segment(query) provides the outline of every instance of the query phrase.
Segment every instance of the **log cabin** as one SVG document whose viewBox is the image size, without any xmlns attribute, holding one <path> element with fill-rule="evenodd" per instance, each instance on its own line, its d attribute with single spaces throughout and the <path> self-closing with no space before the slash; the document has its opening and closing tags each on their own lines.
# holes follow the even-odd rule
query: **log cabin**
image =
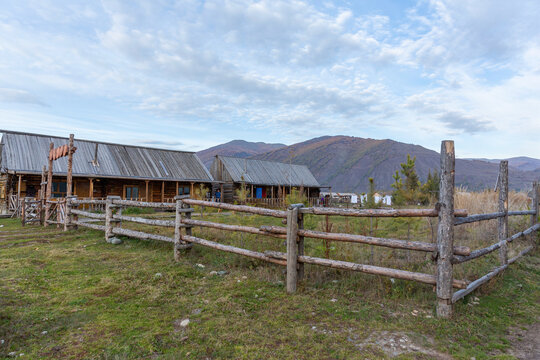
<svg viewBox="0 0 540 360">
<path fill-rule="evenodd" d="M 317 202 L 321 187 L 307 166 L 263 160 L 259 160 L 216 155 L 210 170 L 211 175 L 219 184 L 223 201 L 231 203 L 237 200 L 238 191 L 243 185 L 247 191 L 248 202 L 259 203 L 277 206 L 282 206 L 286 196 L 294 188 L 298 189 L 302 188 L 306 197 L 312 202 Z"/>
<path fill-rule="evenodd" d="M 73 194 L 81 198 L 104 198 L 109 195 L 116 195 L 126 199 L 161 202 L 172 201 L 175 195 L 195 194 L 210 188 L 213 180 L 209 172 L 195 153 L 189 152 L 75 139 L 74 145 L 77 149 L 73 156 Z M 1 155 L 0 182 L 0 212 L 5 214 L 16 207 L 17 201 L 23 197 L 40 197 L 40 192 L 43 168 L 48 164 L 49 143 L 53 143 L 55 147 L 68 144 L 69 138 L 19 132 L 1 131 L 3 135 L 0 143 Z M 64 197 L 66 193 L 67 156 L 53 162 L 53 178 L 52 197 Z"/>
</svg>

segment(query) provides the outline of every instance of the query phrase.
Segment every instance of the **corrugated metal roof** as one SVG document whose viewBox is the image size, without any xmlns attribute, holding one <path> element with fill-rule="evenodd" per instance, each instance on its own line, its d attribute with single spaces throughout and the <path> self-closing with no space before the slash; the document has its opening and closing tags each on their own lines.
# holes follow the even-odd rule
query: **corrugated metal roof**
<svg viewBox="0 0 540 360">
<path fill-rule="evenodd" d="M 84 176 L 169 180 L 176 181 L 213 181 L 211 175 L 195 153 L 191 152 L 178 151 L 99 142 L 75 139 L 74 144 L 77 148 L 73 158 L 73 176 Z M 65 138 L 34 134 L 10 132 L 4 132 L 2 138 L 2 170 L 23 173 L 34 173 L 41 174 L 42 168 L 48 161 L 49 143 L 53 142 L 55 147 L 69 143 L 69 139 Z M 53 162 L 53 174 L 67 174 L 67 156 Z M 93 165 L 96 144 L 98 144 L 97 166 Z"/>
<path fill-rule="evenodd" d="M 244 182 L 249 184 L 266 185 L 288 185 L 295 186 L 320 187 L 318 182 L 311 173 L 307 166 L 303 165 L 298 165 L 269 161 L 240 158 L 224 156 L 218 156 L 225 168 L 232 178 L 234 182 Z"/>
</svg>

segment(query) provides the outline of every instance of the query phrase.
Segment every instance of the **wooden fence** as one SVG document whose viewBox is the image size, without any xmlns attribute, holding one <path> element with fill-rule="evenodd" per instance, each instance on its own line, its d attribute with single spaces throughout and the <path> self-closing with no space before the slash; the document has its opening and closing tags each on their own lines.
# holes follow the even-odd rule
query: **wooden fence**
<svg viewBox="0 0 540 360">
<path fill-rule="evenodd" d="M 187 196 L 177 196 L 174 202 L 146 202 L 131 200 L 122 200 L 118 197 L 110 196 L 106 199 L 78 199 L 74 197 L 67 197 L 63 210 L 66 215 L 62 220 L 59 216 L 62 212 L 61 202 L 56 202 L 56 220 L 49 223 L 58 223 L 63 220 L 65 229 L 81 226 L 106 232 L 104 237 L 108 242 L 115 234 L 142 239 L 163 241 L 173 243 L 174 258 L 178 260 L 184 250 L 191 248 L 195 244 L 241 255 L 284 266 L 287 270 L 286 291 L 293 294 L 304 275 L 304 264 L 309 264 L 361 272 L 420 282 L 436 286 L 437 302 L 437 316 L 449 318 L 452 314 L 453 304 L 501 272 L 518 259 L 532 250 L 532 245 L 509 260 L 507 244 L 540 230 L 538 219 L 538 183 L 533 183 L 532 210 L 508 211 L 508 161 L 501 162 L 498 185 L 499 193 L 499 207 L 497 213 L 468 215 L 467 210 L 454 210 L 454 145 L 452 141 L 443 141 L 441 149 L 440 193 L 439 201 L 434 209 L 351 209 L 324 207 L 305 207 L 301 204 L 291 206 L 286 210 L 280 210 L 192 199 Z M 433 243 L 304 229 L 304 214 L 327 216 L 360 217 L 438 217 L 437 243 Z M 365 244 L 390 248 L 432 253 L 436 266 L 436 274 L 430 274 L 309 256 L 303 253 L 305 238 Z M 192 232 L 193 226 L 246 233 L 286 240 L 286 252 L 268 251 L 259 252 L 223 244 L 194 236 Z M 490 219 L 498 219 L 498 242 L 485 248 L 472 250 L 467 246 L 454 246 L 454 226 Z M 240 225 L 232 225 L 193 219 L 194 206 L 209 207 L 282 219 L 285 226 L 272 225 L 255 227 Z M 453 266 L 487 255 L 495 250 L 499 250 L 500 265 L 487 274 L 472 282 L 453 278 Z M 142 207 L 175 211 L 175 220 L 155 219 L 122 215 L 122 209 L 128 207 Z M 131 222 L 148 225 L 175 228 L 173 237 L 122 228 L 122 222 Z M 531 216 L 530 227 L 511 236 L 508 235 L 508 216 Z M 82 206 L 104 206 L 104 214 L 81 210 Z"/>
</svg>

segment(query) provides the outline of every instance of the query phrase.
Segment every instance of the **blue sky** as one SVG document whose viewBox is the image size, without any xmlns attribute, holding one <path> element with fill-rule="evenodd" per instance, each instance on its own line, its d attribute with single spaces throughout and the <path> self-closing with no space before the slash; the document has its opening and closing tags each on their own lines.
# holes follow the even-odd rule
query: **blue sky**
<svg viewBox="0 0 540 360">
<path fill-rule="evenodd" d="M 457 156 L 498 158 L 522 155 L 540 158 L 540 25 L 540 3 L 536 1 L 313 1 L 132 1 L 3 1 L 0 10 L 0 128 L 67 136 L 70 132 L 81 138 L 195 151 L 235 139 L 291 144 L 324 135 L 347 135 L 375 138 L 389 138 L 438 150 L 442 139 L 455 139 Z"/>
</svg>

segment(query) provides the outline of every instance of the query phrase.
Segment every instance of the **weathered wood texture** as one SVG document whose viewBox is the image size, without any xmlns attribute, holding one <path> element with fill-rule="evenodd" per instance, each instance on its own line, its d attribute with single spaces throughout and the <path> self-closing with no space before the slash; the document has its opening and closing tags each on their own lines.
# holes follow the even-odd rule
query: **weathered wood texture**
<svg viewBox="0 0 540 360">
<path fill-rule="evenodd" d="M 182 224 L 194 226 L 206 227 L 230 231 L 237 231 L 249 233 L 286 239 L 286 228 L 283 228 L 284 231 L 283 234 L 277 234 L 273 232 L 266 231 L 261 228 L 249 227 L 251 226 L 232 225 L 217 223 L 208 221 L 188 219 L 181 219 Z"/>
<path fill-rule="evenodd" d="M 296 292 L 298 277 L 298 270 L 297 266 L 298 262 L 298 215 L 299 211 L 298 207 L 293 207 L 288 209 L 287 214 L 287 238 L 286 242 L 287 246 L 287 266 L 286 289 L 289 294 Z"/>
<path fill-rule="evenodd" d="M 508 260 L 508 254 L 507 242 L 504 240 L 508 238 L 508 167 L 508 160 L 504 160 L 500 162 L 499 171 L 499 180 L 498 185 L 499 195 L 498 208 L 498 212 L 502 212 L 506 215 L 498 219 L 498 239 L 500 243 L 499 256 L 499 260 L 501 265 L 505 265 Z"/>
<path fill-rule="evenodd" d="M 85 204 L 98 205 L 104 205 L 106 204 L 106 200 L 98 199 L 77 199 L 72 201 L 73 204 L 81 205 Z"/>
<path fill-rule="evenodd" d="M 465 289 L 461 290 L 455 292 L 452 298 L 452 302 L 454 303 L 469 294 L 480 286 L 487 282 L 500 273 L 505 270 L 508 266 L 516 261 L 534 249 L 534 246 L 529 246 L 514 257 L 508 260 L 506 264 L 498 267 L 482 277 L 470 283 Z"/>
<path fill-rule="evenodd" d="M 440 209 L 438 213 L 439 219 L 437 238 L 437 249 L 438 247 L 437 262 L 436 288 L 437 296 L 437 316 L 447 318 L 452 316 L 452 288 L 453 270 L 452 265 L 454 233 L 454 190 L 455 162 L 454 141 L 443 141 L 441 147 L 441 161 L 440 184 L 439 203 Z"/>
<path fill-rule="evenodd" d="M 532 200 L 531 207 L 531 226 L 537 223 L 538 219 L 539 211 L 539 186 L 538 182 L 534 181 L 532 187 L 532 192 L 531 196 Z"/>
<path fill-rule="evenodd" d="M 259 215 L 270 216 L 280 218 L 287 218 L 287 211 L 269 209 L 254 207 L 243 205 L 236 205 L 224 203 L 213 202 L 200 200 L 190 199 L 185 199 L 183 200 L 186 204 L 193 205 L 206 206 L 211 207 L 234 211 L 250 213 Z"/>
<path fill-rule="evenodd" d="M 509 243 L 521 237 L 526 236 L 540 230 L 540 224 L 535 224 L 527 229 L 517 233 L 506 239 L 504 239 L 487 247 L 475 250 L 472 251 L 470 255 L 466 256 L 454 256 L 453 261 L 452 259 L 453 264 L 458 264 L 466 262 L 480 257 L 488 254 L 500 248 L 503 243 Z"/>
<path fill-rule="evenodd" d="M 106 218 L 106 214 L 95 213 L 79 210 L 75 209 L 71 209 L 71 213 L 85 217 L 104 220 Z"/>
<path fill-rule="evenodd" d="M 258 252 L 244 249 L 228 245 L 221 244 L 189 235 L 183 236 L 183 240 L 208 247 L 227 252 L 233 253 L 250 257 L 280 265 L 287 266 L 286 261 L 276 259 L 263 253 Z"/>
<path fill-rule="evenodd" d="M 69 139 L 68 151 L 67 170 L 67 180 L 66 187 L 67 185 L 66 194 L 66 198 L 70 197 L 72 195 L 73 181 L 72 173 L 73 163 L 74 141 L 74 134 L 70 134 Z"/>
<path fill-rule="evenodd" d="M 173 238 L 161 235 L 146 233 L 144 232 L 131 230 L 118 227 L 112 227 L 111 231 L 113 234 L 122 235 L 135 238 L 146 240 L 155 240 L 168 242 L 175 243 Z"/>
<path fill-rule="evenodd" d="M 53 161 L 51 157 L 49 155 L 48 160 L 48 167 L 47 184 L 45 209 L 45 213 L 44 226 L 47 228 L 48 224 L 47 220 L 49 220 L 50 214 L 50 209 L 51 205 L 47 202 L 51 199 L 52 194 L 53 166 Z M 54 147 L 54 143 L 50 142 L 49 147 L 49 148 L 51 152 Z"/>
<path fill-rule="evenodd" d="M 117 199 L 113 201 L 113 204 L 118 205 L 136 207 L 156 208 L 165 209 L 173 209 L 177 208 L 175 203 L 155 202 L 147 202 L 131 200 L 123 200 Z"/>
<path fill-rule="evenodd" d="M 322 232 L 313 230 L 299 229 L 298 234 L 304 237 L 347 242 L 359 243 L 400 249 L 413 250 L 427 252 L 433 252 L 437 251 L 437 246 L 436 244 L 413 241 L 410 241 L 398 239 L 382 238 L 360 235 L 341 233 Z M 275 226 L 261 226 L 259 229 L 272 233 L 286 234 L 286 228 Z M 454 246 L 454 254 L 468 256 L 471 252 L 470 248 L 463 246 Z"/>
<path fill-rule="evenodd" d="M 175 227 L 175 221 L 171 220 L 150 219 L 139 217 L 135 217 L 116 214 L 115 213 L 112 217 L 113 219 L 138 223 L 154 226 L 171 227 Z"/>
<path fill-rule="evenodd" d="M 80 226 L 90 228 L 96 230 L 104 231 L 106 230 L 105 226 L 101 225 L 93 224 L 88 222 L 80 221 L 76 220 L 78 221 L 73 221 L 74 224 Z"/>
<path fill-rule="evenodd" d="M 338 216 L 370 217 L 437 217 L 440 213 L 435 209 L 353 209 L 331 208 L 324 208 L 316 207 L 314 208 L 307 208 L 301 209 L 301 213 L 306 214 Z M 454 211 L 454 216 L 459 217 L 467 217 L 467 210 L 460 209 Z"/>
<path fill-rule="evenodd" d="M 400 279 L 416 281 L 432 285 L 436 285 L 436 279 L 435 275 L 407 271 L 362 264 L 336 260 L 313 257 L 304 255 L 302 256 L 298 256 L 298 261 L 304 263 L 317 265 L 340 269 L 356 271 L 377 275 L 380 275 Z M 271 251 L 265 251 L 265 255 L 280 259 L 286 259 L 287 255 L 286 253 Z M 451 284 L 456 288 L 462 289 L 467 287 L 468 283 L 462 280 L 453 280 Z"/>
</svg>

